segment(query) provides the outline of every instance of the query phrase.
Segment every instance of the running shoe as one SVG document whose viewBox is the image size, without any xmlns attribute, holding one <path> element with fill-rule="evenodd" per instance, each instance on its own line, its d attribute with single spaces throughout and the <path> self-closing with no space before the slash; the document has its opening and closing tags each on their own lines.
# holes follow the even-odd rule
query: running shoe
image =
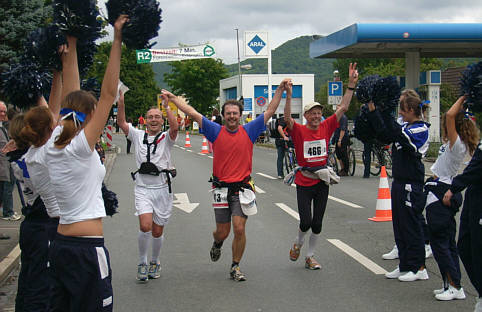
<svg viewBox="0 0 482 312">
<path fill-rule="evenodd" d="M 217 247 L 216 246 L 216 242 L 213 242 L 213 243 L 212 247 L 210 251 L 210 255 L 211 261 L 215 262 L 218 261 L 221 255 L 221 248 Z"/>
<path fill-rule="evenodd" d="M 160 277 L 160 272 L 161 268 L 160 264 L 155 262 L 156 261 L 151 261 L 149 265 L 148 274 L 148 278 L 151 279 L 156 279 Z"/>
<path fill-rule="evenodd" d="M 424 270 L 419 270 L 415 273 L 411 272 L 413 271 L 408 271 L 408 272 L 398 277 L 398 280 L 404 282 L 411 282 L 419 280 L 428 280 L 429 278 L 428 274 L 426 269 L 422 269 Z"/>
<path fill-rule="evenodd" d="M 140 282 L 147 282 L 148 280 L 148 268 L 146 264 L 139 264 L 138 267 L 137 275 L 136 279 Z"/>
<path fill-rule="evenodd" d="M 393 249 L 389 252 L 387 253 L 382 255 L 382 258 L 385 260 L 392 260 L 397 259 L 399 258 L 397 245 L 394 245 Z"/>
<path fill-rule="evenodd" d="M 15 212 L 11 215 L 6 217 L 1 218 L 4 220 L 11 221 L 17 221 L 21 219 L 21 216 L 19 215 Z"/>
<path fill-rule="evenodd" d="M 426 244 L 425 247 L 425 258 L 427 258 L 432 257 L 433 253 L 432 252 L 431 246 L 428 244 Z"/>
<path fill-rule="evenodd" d="M 457 299 L 461 300 L 466 298 L 463 288 L 458 289 L 450 285 L 448 289 L 443 292 L 439 294 L 436 294 L 435 297 L 437 300 L 444 301 L 448 301 L 452 300 Z"/>
<path fill-rule="evenodd" d="M 239 265 L 236 265 L 232 267 L 230 271 L 230 275 L 231 279 L 235 280 L 236 281 L 246 281 L 246 277 L 244 273 L 242 273 L 239 267 Z"/>
<path fill-rule="evenodd" d="M 290 259 L 291 261 L 295 261 L 299 258 L 300 252 L 300 247 L 299 245 L 295 243 L 291 248 L 290 251 Z"/>
<path fill-rule="evenodd" d="M 305 262 L 305 268 L 312 270 L 317 270 L 321 269 L 321 265 L 315 260 L 313 256 L 309 257 L 306 257 Z"/>
</svg>

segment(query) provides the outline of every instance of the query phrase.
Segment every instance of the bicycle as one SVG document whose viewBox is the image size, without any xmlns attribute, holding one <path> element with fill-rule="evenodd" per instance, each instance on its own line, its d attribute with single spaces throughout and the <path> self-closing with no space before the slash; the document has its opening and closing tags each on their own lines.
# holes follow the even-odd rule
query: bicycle
<svg viewBox="0 0 482 312">
<path fill-rule="evenodd" d="M 351 147 L 353 143 L 351 139 L 354 135 L 350 133 L 349 136 L 349 143 L 347 147 L 348 161 L 348 165 L 347 163 L 348 168 L 347 172 L 350 176 L 354 176 L 356 167 L 356 161 L 355 152 L 353 148 Z M 327 165 L 332 167 L 334 171 L 338 174 L 339 167 L 338 166 L 338 161 L 339 161 L 336 156 L 335 150 L 335 146 L 330 145 L 329 148 L 328 152 Z"/>
<path fill-rule="evenodd" d="M 385 166 L 388 177 L 392 178 L 392 158 L 391 154 L 390 145 L 387 145 L 375 142 L 372 147 L 371 155 L 370 174 L 377 176 L 380 174 L 382 166 Z"/>
<path fill-rule="evenodd" d="M 327 166 L 331 167 L 336 174 L 338 174 L 338 166 L 337 159 L 335 153 L 335 147 L 332 145 L 330 145 L 328 149 L 327 164 Z"/>
<path fill-rule="evenodd" d="M 294 170 L 296 168 L 297 164 L 295 151 L 292 141 L 287 141 L 289 142 L 285 142 L 285 147 L 284 162 L 284 166 L 287 173 L 288 174 Z"/>
</svg>

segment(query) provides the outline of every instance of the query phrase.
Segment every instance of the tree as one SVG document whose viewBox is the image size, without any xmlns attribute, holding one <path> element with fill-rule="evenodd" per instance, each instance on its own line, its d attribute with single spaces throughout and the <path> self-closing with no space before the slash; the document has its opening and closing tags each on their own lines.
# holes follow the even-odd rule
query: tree
<svg viewBox="0 0 482 312">
<path fill-rule="evenodd" d="M 27 1 L 9 0 L 2 0 L 0 8 L 0 73 L 9 68 L 9 64 L 17 62 L 22 54 L 24 41 L 29 33 L 35 29 L 43 25 L 51 12 L 51 8 L 44 6 L 44 0 L 31 0 Z"/>
<path fill-rule="evenodd" d="M 150 64 L 136 64 L 135 50 L 127 49 L 123 44 L 122 53 L 120 75 L 120 79 L 130 90 L 126 93 L 125 100 L 126 117 L 136 119 L 139 115 L 144 115 L 149 108 L 157 105 L 157 95 L 160 91 L 156 84 L 154 77 L 154 73 Z M 94 62 L 87 75 L 87 78 L 96 78 L 101 83 L 105 72 L 112 43 L 108 42 L 104 42 L 100 44 L 97 52 L 94 56 Z"/>
<path fill-rule="evenodd" d="M 170 87 L 173 93 L 179 95 L 184 95 L 191 105 L 202 114 L 208 114 L 216 104 L 216 99 L 219 95 L 219 80 L 226 78 L 228 76 L 226 68 L 220 59 L 200 59 L 171 62 L 172 72 L 164 74 L 164 79 Z"/>
</svg>

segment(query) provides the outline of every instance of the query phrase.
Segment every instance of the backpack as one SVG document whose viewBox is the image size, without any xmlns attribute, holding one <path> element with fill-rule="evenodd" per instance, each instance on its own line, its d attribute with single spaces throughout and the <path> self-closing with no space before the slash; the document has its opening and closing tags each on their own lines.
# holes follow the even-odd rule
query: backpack
<svg viewBox="0 0 482 312">
<path fill-rule="evenodd" d="M 281 136 L 278 131 L 277 126 L 278 128 L 278 123 L 277 119 L 272 119 L 268 124 L 268 128 L 269 134 L 271 138 L 281 138 Z"/>
</svg>

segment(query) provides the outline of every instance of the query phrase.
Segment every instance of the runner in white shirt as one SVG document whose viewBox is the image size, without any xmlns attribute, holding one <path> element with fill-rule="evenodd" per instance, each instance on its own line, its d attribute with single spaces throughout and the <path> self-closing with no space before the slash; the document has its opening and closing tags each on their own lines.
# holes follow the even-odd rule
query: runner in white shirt
<svg viewBox="0 0 482 312">
<path fill-rule="evenodd" d="M 456 233 L 456 226 L 455 215 L 463 201 L 460 192 L 453 196 L 450 207 L 443 204 L 443 197 L 446 191 L 450 188 L 453 178 L 457 173 L 467 153 L 473 155 L 478 143 L 479 132 L 475 124 L 464 111 L 465 96 L 461 96 L 443 116 L 442 122 L 443 138 L 444 143 L 440 148 L 438 157 L 431 170 L 435 176 L 428 179 L 425 185 L 425 190 L 427 194 L 426 205 L 426 215 L 430 238 L 430 242 L 434 257 L 439 267 L 443 280 L 443 288 L 434 290 L 435 299 L 441 300 L 465 299 L 465 293 L 460 283 L 461 277 L 459 258 L 455 241 Z"/>
<path fill-rule="evenodd" d="M 149 109 L 146 114 L 146 131 L 137 129 L 126 122 L 124 96 L 121 91 L 118 103 L 118 125 L 132 142 L 135 148 L 136 164 L 139 170 L 131 174 L 135 181 L 135 200 L 136 214 L 139 218 L 140 229 L 138 235 L 139 260 L 137 268 L 137 280 L 141 282 L 147 282 L 149 278 L 155 279 L 160 277 L 160 252 L 164 238 L 163 233 L 164 227 L 168 222 L 172 209 L 173 196 L 170 181 L 172 177 L 171 170 L 171 150 L 177 137 L 178 129 L 178 124 L 175 116 L 169 107 L 167 98 L 163 95 L 163 107 L 166 112 L 170 127 L 168 131 L 162 133 L 162 127 L 164 123 L 161 110 L 156 107 Z M 152 239 L 152 252 L 151 261 L 147 265 L 148 247 Z"/>
</svg>

